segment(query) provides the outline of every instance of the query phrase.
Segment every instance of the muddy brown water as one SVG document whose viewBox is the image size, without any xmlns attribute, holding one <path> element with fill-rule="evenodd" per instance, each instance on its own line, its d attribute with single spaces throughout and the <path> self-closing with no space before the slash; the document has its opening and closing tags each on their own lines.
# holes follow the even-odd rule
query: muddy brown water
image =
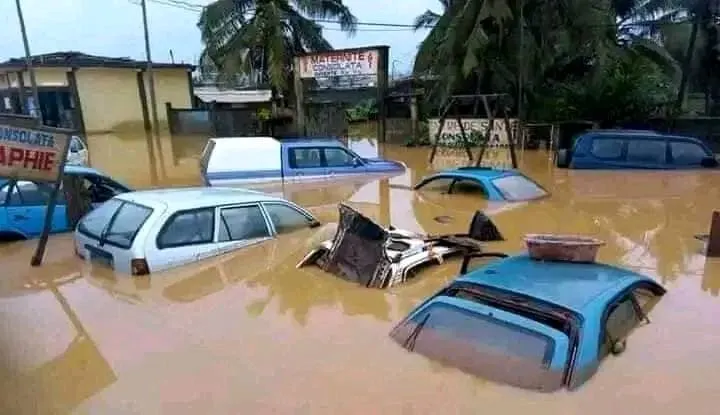
<svg viewBox="0 0 720 415">
<path fill-rule="evenodd" d="M 717 414 L 715 398 L 720 390 L 720 261 L 706 259 L 693 235 L 707 230 L 712 210 L 719 207 L 720 175 L 712 172 L 572 172 L 553 169 L 546 152 L 527 152 L 521 155 L 521 168 L 554 194 L 546 200 L 516 205 L 489 203 L 474 195 L 413 192 L 407 188 L 434 167 L 427 166 L 428 149 L 378 145 L 373 140 L 351 139 L 349 145 L 365 156 L 379 155 L 406 162 L 410 170 L 390 180 L 346 182 L 331 186 L 282 186 L 273 190 L 313 210 L 327 225 L 319 229 L 302 231 L 248 249 L 145 278 L 134 279 L 75 259 L 70 235 L 52 236 L 43 267 L 34 269 L 28 263 L 36 242 L 23 242 L 0 246 L 0 414 L 97 413 L 101 414 L 380 413 L 463 413 L 606 414 L 610 413 Z M 428 233 L 462 232 L 476 209 L 485 209 L 508 240 L 493 247 L 509 253 L 523 250 L 522 234 L 533 232 L 565 232 L 591 234 L 608 241 L 598 256 L 600 260 L 629 267 L 653 276 L 670 291 L 650 315 L 652 323 L 634 332 L 623 355 L 606 359 L 594 377 L 578 391 L 540 394 L 485 381 L 407 352 L 388 338 L 389 329 L 410 309 L 456 275 L 458 260 L 424 270 L 412 283 L 385 291 L 364 289 L 312 268 L 295 269 L 295 264 L 313 242 L 330 236 L 338 202 L 345 201 L 381 223 Z M 162 136 L 159 142 L 135 136 L 103 135 L 90 137 L 91 164 L 139 188 L 199 184 L 196 158 L 205 143 L 199 138 Z M 463 162 L 461 153 L 443 153 L 434 168 Z"/>
</svg>

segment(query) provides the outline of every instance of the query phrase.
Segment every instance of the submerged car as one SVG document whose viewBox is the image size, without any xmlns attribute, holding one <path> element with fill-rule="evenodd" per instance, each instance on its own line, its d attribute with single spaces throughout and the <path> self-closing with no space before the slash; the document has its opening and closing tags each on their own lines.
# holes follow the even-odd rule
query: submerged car
<svg viewBox="0 0 720 415">
<path fill-rule="evenodd" d="M 42 232 L 48 202 L 53 189 L 52 183 L 23 180 L 7 179 L 0 179 L 0 240 L 7 241 L 37 238 Z M 114 180 L 100 171 L 87 167 L 66 165 L 64 169 L 64 174 L 81 178 L 83 186 L 88 193 L 92 204 L 95 207 L 119 194 L 131 191 L 130 188 Z M 53 212 L 51 233 L 66 232 L 71 230 L 68 224 L 66 200 L 62 191 Z"/>
<path fill-rule="evenodd" d="M 498 169 L 485 167 L 462 167 L 441 171 L 423 178 L 414 186 L 414 190 L 427 189 L 441 190 L 449 194 L 456 192 L 480 192 L 488 201 L 502 201 L 515 202 L 539 199 L 550 195 L 545 189 L 534 181 L 523 174 L 515 170 Z"/>
<path fill-rule="evenodd" d="M 89 213 L 78 224 L 75 234 L 75 247 L 78 255 L 91 261 L 102 263 L 118 271 L 135 275 L 143 275 L 179 266 L 235 250 L 273 238 L 277 235 L 303 228 L 319 226 L 319 222 L 306 210 L 289 201 L 259 192 L 244 189 L 200 187 L 141 191 L 126 193 L 115 197 Z"/>
<path fill-rule="evenodd" d="M 533 260 L 525 254 L 497 260 L 461 276 L 421 304 L 391 331 L 390 336 L 404 348 L 478 376 L 524 388 L 547 392 L 563 388 L 574 389 L 586 382 L 597 370 L 601 361 L 610 354 L 619 354 L 624 350 L 628 336 L 639 326 L 649 322 L 647 315 L 666 290 L 648 277 L 617 267 L 596 263 L 550 262 Z M 467 257 L 462 268 L 467 267 Z"/>
<path fill-rule="evenodd" d="M 346 179 L 371 175 L 391 176 L 405 172 L 406 166 L 400 162 L 378 158 L 363 158 L 344 146 L 339 140 L 327 138 L 290 138 L 278 139 L 271 137 L 226 137 L 224 138 L 211 138 L 203 151 L 200 162 L 201 173 L 207 186 L 230 186 L 254 184 L 267 184 L 287 182 L 323 182 L 333 183 L 340 179 Z"/>
<path fill-rule="evenodd" d="M 664 170 L 718 168 L 718 163 L 711 149 L 700 140 L 693 137 L 661 134 L 654 131 L 632 130 L 591 130 L 584 133 L 575 138 L 571 149 L 558 149 L 556 161 L 558 167 L 574 169 L 651 169 Z"/>
<path fill-rule="evenodd" d="M 502 236 L 489 219 L 480 210 L 474 214 L 468 234 L 456 234 L 429 236 L 392 228 L 385 229 L 349 206 L 340 203 L 339 208 L 339 226 L 333 239 L 324 241 L 318 246 L 312 249 L 298 264 L 298 268 L 308 265 L 316 264 L 326 271 L 348 280 L 373 288 L 388 288 L 412 278 L 420 267 L 434 263 L 442 263 L 443 259 L 452 255 L 465 254 L 479 251 L 482 247 L 481 242 L 503 240 Z"/>
</svg>

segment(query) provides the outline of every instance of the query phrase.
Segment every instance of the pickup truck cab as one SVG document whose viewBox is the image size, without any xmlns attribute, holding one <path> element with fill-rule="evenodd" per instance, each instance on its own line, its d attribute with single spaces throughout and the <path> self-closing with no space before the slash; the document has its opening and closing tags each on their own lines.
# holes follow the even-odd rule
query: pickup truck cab
<svg viewBox="0 0 720 415">
<path fill-rule="evenodd" d="M 661 134 L 653 131 L 633 130 L 592 130 L 577 136 L 571 149 L 562 149 L 557 152 L 557 166 L 574 169 L 683 169 L 716 168 L 718 163 L 710 149 L 701 141 L 692 137 Z"/>
<path fill-rule="evenodd" d="M 378 174 L 398 174 L 404 171 L 406 167 L 403 163 L 376 158 L 363 158 L 344 146 L 340 141 L 332 139 L 293 138 L 280 140 L 270 137 L 231 137 L 227 138 L 210 138 L 204 150 L 200 161 L 201 173 L 207 186 L 228 186 L 279 181 L 307 181 L 332 180 L 343 177 Z"/>
</svg>

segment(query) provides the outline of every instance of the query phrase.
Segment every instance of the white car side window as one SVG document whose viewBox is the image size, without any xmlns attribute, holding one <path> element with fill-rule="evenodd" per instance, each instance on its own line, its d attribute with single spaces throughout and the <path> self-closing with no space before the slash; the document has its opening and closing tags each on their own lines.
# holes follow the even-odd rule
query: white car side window
<svg viewBox="0 0 720 415">
<path fill-rule="evenodd" d="M 270 233 L 264 216 L 258 204 L 251 206 L 246 206 L 222 209 L 220 214 L 219 241 L 221 242 L 245 240 L 269 237 Z"/>
</svg>

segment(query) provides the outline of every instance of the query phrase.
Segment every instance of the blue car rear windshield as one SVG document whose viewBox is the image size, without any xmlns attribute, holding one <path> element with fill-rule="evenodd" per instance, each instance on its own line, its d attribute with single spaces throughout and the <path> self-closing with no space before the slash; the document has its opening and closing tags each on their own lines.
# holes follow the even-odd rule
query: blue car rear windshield
<svg viewBox="0 0 720 415">
<path fill-rule="evenodd" d="M 531 389 L 546 390 L 555 390 L 563 385 L 563 371 L 550 369 L 555 343 L 551 338 L 535 331 L 462 308 L 442 303 L 435 303 L 395 328 L 390 335 L 403 347 L 467 372 L 488 379 Z"/>
</svg>

